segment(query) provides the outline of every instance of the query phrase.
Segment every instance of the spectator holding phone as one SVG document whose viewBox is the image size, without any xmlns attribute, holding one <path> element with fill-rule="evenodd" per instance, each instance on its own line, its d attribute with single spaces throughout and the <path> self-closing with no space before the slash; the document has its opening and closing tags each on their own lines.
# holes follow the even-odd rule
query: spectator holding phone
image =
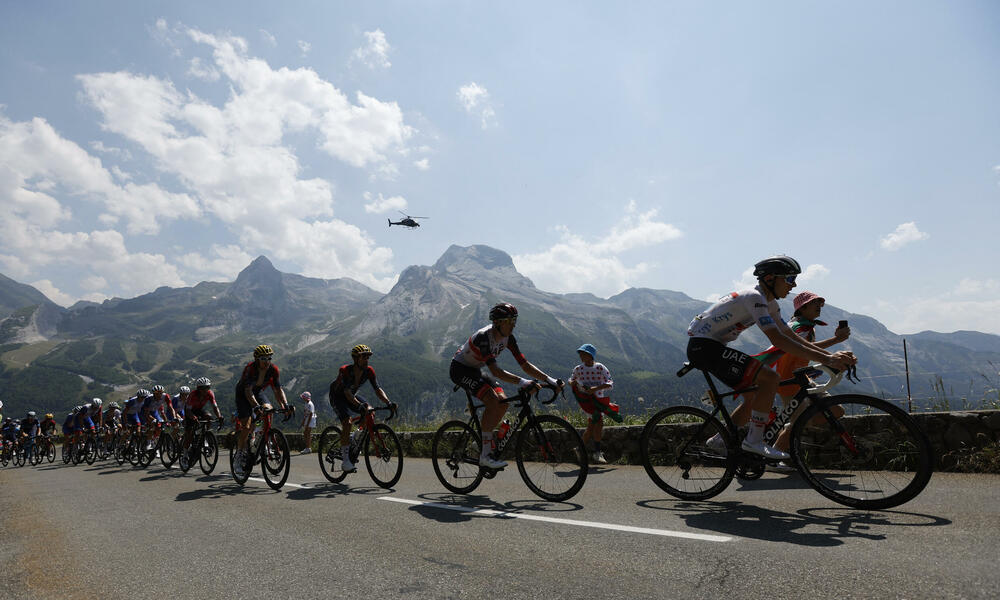
<svg viewBox="0 0 1000 600">
<path fill-rule="evenodd" d="M 826 299 L 813 292 L 805 291 L 796 295 L 793 300 L 794 314 L 788 325 L 798 336 L 824 349 L 849 339 L 850 331 L 846 320 L 840 321 L 833 337 L 817 342 L 815 330 L 816 326 L 828 326 L 819 318 Z M 795 370 L 808 365 L 808 360 L 771 346 L 766 350 L 752 357 L 775 369 L 781 380 L 790 379 Z M 749 408 L 752 403 L 754 392 L 744 393 L 744 400 L 731 415 L 738 428 L 749 421 Z M 777 388 L 783 404 L 787 404 L 799 389 L 797 385 L 791 384 Z M 774 448 L 784 451 L 788 450 L 790 428 L 786 427 L 777 438 Z M 787 471 L 792 468 L 786 466 Z M 785 470 L 780 467 L 776 470 Z"/>
</svg>

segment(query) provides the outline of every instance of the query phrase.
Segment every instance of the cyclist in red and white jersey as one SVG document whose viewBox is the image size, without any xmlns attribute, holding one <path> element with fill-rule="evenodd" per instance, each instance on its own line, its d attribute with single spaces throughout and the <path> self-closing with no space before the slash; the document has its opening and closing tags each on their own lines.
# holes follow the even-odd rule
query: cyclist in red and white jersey
<svg viewBox="0 0 1000 600">
<path fill-rule="evenodd" d="M 689 340 L 687 355 L 692 365 L 709 372 L 734 389 L 757 384 L 758 390 L 751 406 L 751 426 L 742 445 L 743 449 L 775 460 L 787 460 L 789 455 L 764 443 L 763 434 L 769 411 L 780 380 L 777 373 L 749 355 L 726 346 L 748 328 L 757 325 L 777 349 L 841 370 L 857 362 L 852 353 L 843 351 L 831 354 L 819 346 L 800 337 L 791 330 L 781 317 L 777 299 L 785 298 L 794 287 L 796 276 L 802 272 L 799 263 L 790 257 L 778 254 L 756 263 L 753 274 L 758 278 L 758 285 L 751 289 L 731 293 L 718 301 L 692 320 L 688 329 Z"/>
<path fill-rule="evenodd" d="M 479 465 L 494 469 L 506 467 L 506 462 L 497 460 L 492 456 L 494 429 L 504 416 L 508 405 L 505 394 L 498 382 L 485 378 L 481 369 L 485 365 L 494 377 L 509 383 L 518 384 L 521 389 L 539 385 L 535 381 L 522 378 L 499 367 L 496 363 L 497 356 L 505 349 L 509 350 L 524 372 L 551 385 L 562 384 L 527 361 L 519 349 L 513 333 L 518 314 L 517 310 L 511 303 L 499 303 L 491 309 L 489 315 L 492 325 L 483 328 L 473 334 L 454 356 L 450 366 L 450 377 L 453 382 L 467 390 L 481 401 L 485 406 L 481 422 L 482 433 L 482 448 Z"/>
<path fill-rule="evenodd" d="M 210 404 L 217 420 L 221 426 L 222 416 L 213 391 L 211 389 L 211 380 L 207 377 L 200 377 L 195 382 L 195 390 L 190 392 L 184 399 L 183 409 L 185 430 L 183 440 L 183 447 L 187 449 L 190 445 L 194 429 L 198 424 L 199 419 L 208 420 L 209 416 L 205 409 L 206 405 Z"/>
</svg>

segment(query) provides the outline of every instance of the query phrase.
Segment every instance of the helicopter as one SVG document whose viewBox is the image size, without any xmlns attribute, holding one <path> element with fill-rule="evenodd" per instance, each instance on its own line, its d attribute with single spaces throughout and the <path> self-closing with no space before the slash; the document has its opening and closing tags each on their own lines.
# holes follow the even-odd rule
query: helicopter
<svg viewBox="0 0 1000 600">
<path fill-rule="evenodd" d="M 399 211 L 405 218 L 404 218 L 397 222 L 392 222 L 391 219 L 387 219 L 389 226 L 396 225 L 404 226 L 411 229 L 416 228 L 421 226 L 415 219 L 425 219 L 429 217 L 414 217 L 406 214 Z"/>
</svg>

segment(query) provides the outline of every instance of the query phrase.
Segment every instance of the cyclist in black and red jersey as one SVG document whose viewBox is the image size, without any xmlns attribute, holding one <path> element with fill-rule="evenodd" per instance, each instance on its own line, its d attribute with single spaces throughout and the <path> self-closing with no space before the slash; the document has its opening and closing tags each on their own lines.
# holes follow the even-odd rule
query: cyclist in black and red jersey
<svg viewBox="0 0 1000 600">
<path fill-rule="evenodd" d="M 561 388 L 562 382 L 549 376 L 527 361 L 519 349 L 513 333 L 518 314 L 517 310 L 511 303 L 499 303 L 490 310 L 489 317 L 493 324 L 485 327 L 474 333 L 453 357 L 449 373 L 451 380 L 478 398 L 485 406 L 481 422 L 482 434 L 482 446 L 480 465 L 493 469 L 506 467 L 506 462 L 497 460 L 492 456 L 494 429 L 499 423 L 508 408 L 505 394 L 499 383 L 484 377 L 481 368 L 486 365 L 493 376 L 505 382 L 518 384 L 521 389 L 539 385 L 536 381 L 522 378 L 499 367 L 496 363 L 497 356 L 505 349 L 509 349 L 524 372 L 553 386 L 557 385 Z"/>
<path fill-rule="evenodd" d="M 183 446 L 186 450 L 190 445 L 194 428 L 197 427 L 199 419 L 205 420 L 210 419 L 204 407 L 210 403 L 214 413 L 221 426 L 222 416 L 211 388 L 211 380 L 207 377 L 200 377 L 195 382 L 195 390 L 190 392 L 184 399 L 183 410 L 185 430 L 183 441 Z"/>
<path fill-rule="evenodd" d="M 395 407 L 382 388 L 378 385 L 374 369 L 367 363 L 373 351 L 366 345 L 360 344 L 352 348 L 351 353 L 353 364 L 346 364 L 339 368 L 337 379 L 329 385 L 329 398 L 331 405 L 341 422 L 341 432 L 340 443 L 342 458 L 342 470 L 346 473 L 354 472 L 356 469 L 349 456 L 350 434 L 352 426 L 351 420 L 351 412 L 363 414 L 372 408 L 357 392 L 365 382 L 369 382 L 376 395 L 386 406 Z"/>
<path fill-rule="evenodd" d="M 254 359 L 245 366 L 236 387 L 235 394 L 238 421 L 240 426 L 237 438 L 237 451 L 234 462 L 234 468 L 238 470 L 237 475 L 242 476 L 245 460 L 244 454 L 247 449 L 247 442 L 251 425 L 251 416 L 262 403 L 257 395 L 268 387 L 272 388 L 275 399 L 283 410 L 287 407 L 287 401 L 279 379 L 280 375 L 278 367 L 272 363 L 273 351 L 269 345 L 258 345 L 253 351 Z"/>
</svg>

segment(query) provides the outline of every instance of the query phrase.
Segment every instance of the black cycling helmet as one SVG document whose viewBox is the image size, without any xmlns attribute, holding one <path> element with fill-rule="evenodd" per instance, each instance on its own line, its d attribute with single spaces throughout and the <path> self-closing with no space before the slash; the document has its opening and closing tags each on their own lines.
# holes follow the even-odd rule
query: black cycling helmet
<svg viewBox="0 0 1000 600">
<path fill-rule="evenodd" d="M 489 311 L 489 318 L 491 321 L 495 321 L 503 319 L 516 319 L 518 315 L 517 309 L 511 303 L 498 303 Z"/>
<path fill-rule="evenodd" d="M 766 275 L 796 275 L 802 272 L 800 265 L 796 260 L 788 256 L 782 255 L 776 255 L 764 259 L 756 263 L 754 267 L 753 275 L 757 277 L 762 277 Z"/>
</svg>

